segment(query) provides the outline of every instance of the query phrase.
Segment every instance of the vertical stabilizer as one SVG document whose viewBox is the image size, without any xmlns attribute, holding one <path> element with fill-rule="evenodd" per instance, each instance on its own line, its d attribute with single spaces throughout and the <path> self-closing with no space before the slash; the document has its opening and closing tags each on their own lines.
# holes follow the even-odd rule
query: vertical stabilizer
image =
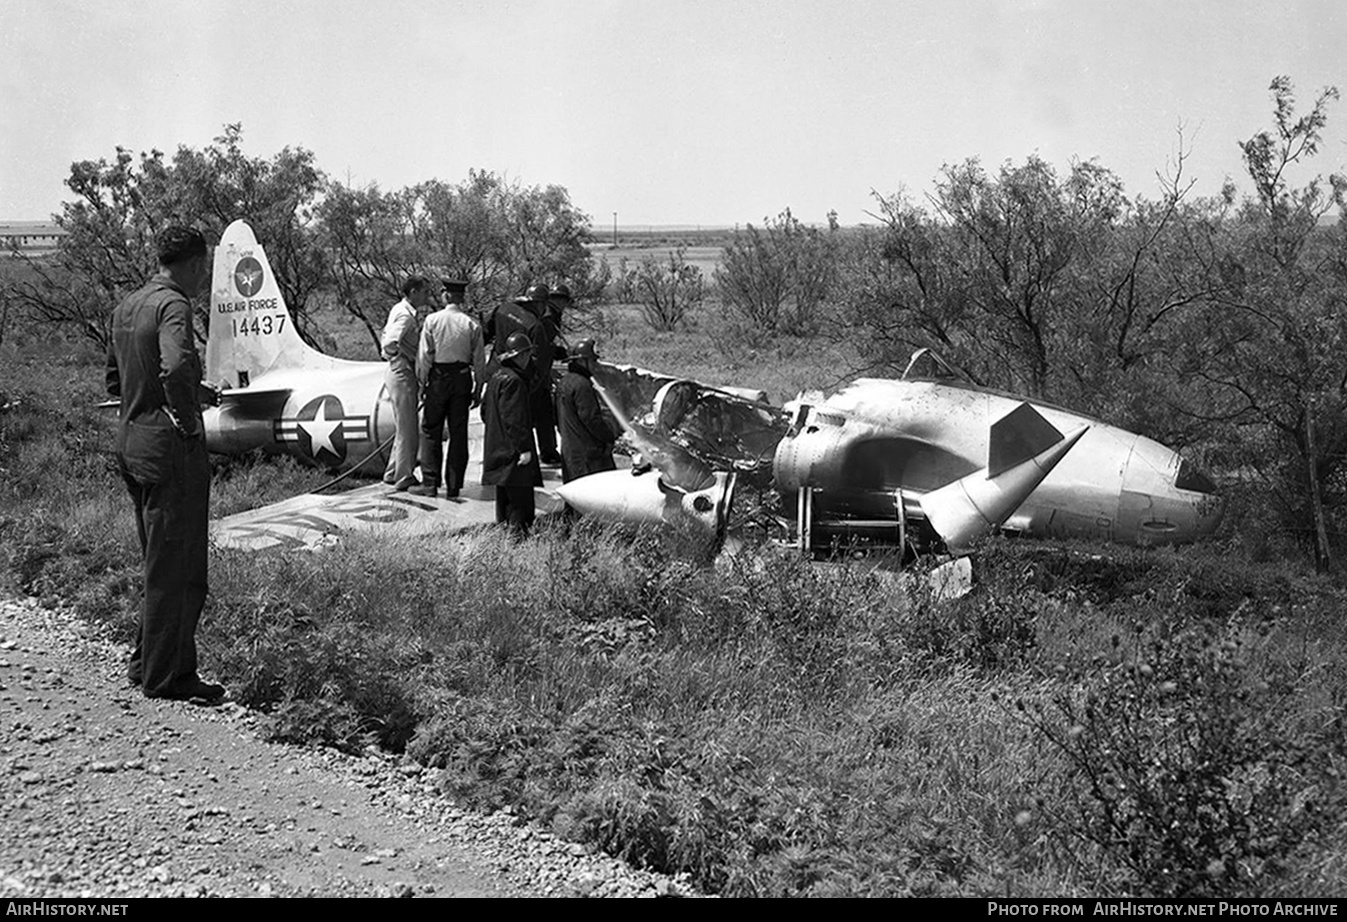
<svg viewBox="0 0 1347 922">
<path fill-rule="evenodd" d="M 1036 454 L 993 474 L 986 467 L 921 496 L 921 507 L 928 520 L 953 553 L 963 553 L 975 539 L 1001 526 L 1030 495 L 1090 427 L 1082 426 L 1065 436 L 1058 435 L 1053 442 Z M 1016 440 L 1015 452 L 1019 453 L 1032 439 Z"/>
<path fill-rule="evenodd" d="M 206 347 L 205 380 L 231 388 L 246 388 L 262 375 L 277 369 L 306 367 L 312 357 L 322 357 L 304 343 L 297 333 L 266 255 L 249 225 L 240 219 L 229 225 L 216 249 L 211 288 L 209 329 Z"/>
</svg>

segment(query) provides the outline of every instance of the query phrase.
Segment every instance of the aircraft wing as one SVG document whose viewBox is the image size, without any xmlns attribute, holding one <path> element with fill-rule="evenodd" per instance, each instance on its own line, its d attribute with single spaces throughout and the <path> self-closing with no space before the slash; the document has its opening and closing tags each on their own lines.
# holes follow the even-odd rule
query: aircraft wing
<svg viewBox="0 0 1347 922">
<path fill-rule="evenodd" d="M 457 499 L 423 497 L 393 491 L 388 485 L 378 483 L 335 495 L 305 494 L 274 504 L 228 516 L 211 522 L 211 539 L 215 546 L 257 551 L 277 549 L 312 549 L 332 543 L 342 534 L 373 532 L 392 537 L 451 533 L 495 522 L 495 488 L 476 485 L 465 486 Z M 557 512 L 563 504 L 553 491 L 558 484 L 558 471 L 544 468 L 545 487 L 534 489 L 538 513 Z"/>
<path fill-rule="evenodd" d="M 263 507 L 220 518 L 211 522 L 211 541 L 220 547 L 260 551 L 288 548 L 312 549 L 334 543 L 342 534 L 377 531 L 380 535 L 401 536 L 451 533 L 495 522 L 495 490 L 472 482 L 480 470 L 483 428 L 476 413 L 469 420 L 469 481 L 456 499 L 422 497 L 398 492 L 381 482 L 336 494 L 303 494 Z M 535 503 L 539 513 L 559 512 L 564 504 L 555 494 L 560 474 L 558 469 L 543 467 L 544 486 L 535 489 Z"/>
</svg>

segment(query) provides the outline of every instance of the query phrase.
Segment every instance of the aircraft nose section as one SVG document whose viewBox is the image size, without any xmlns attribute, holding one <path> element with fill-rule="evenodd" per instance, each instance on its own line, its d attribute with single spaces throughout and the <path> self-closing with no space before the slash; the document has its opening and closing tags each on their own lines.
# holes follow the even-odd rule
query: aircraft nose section
<svg viewBox="0 0 1347 922">
<path fill-rule="evenodd" d="M 1127 465 L 1119 508 L 1120 535 L 1141 544 L 1167 544 L 1188 543 L 1210 535 L 1220 526 L 1227 503 L 1210 478 L 1176 453 L 1147 439 L 1139 438 Z"/>
<path fill-rule="evenodd" d="M 1210 491 L 1204 491 L 1194 503 L 1195 520 L 1194 525 L 1194 539 L 1201 538 L 1212 535 L 1222 522 L 1226 509 L 1227 501 L 1226 497 L 1218 492 L 1213 485 Z"/>
</svg>

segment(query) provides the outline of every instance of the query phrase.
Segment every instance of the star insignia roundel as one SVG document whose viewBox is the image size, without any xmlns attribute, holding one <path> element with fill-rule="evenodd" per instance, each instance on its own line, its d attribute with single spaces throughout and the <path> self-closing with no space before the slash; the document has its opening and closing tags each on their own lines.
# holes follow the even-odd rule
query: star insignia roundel
<svg viewBox="0 0 1347 922">
<path fill-rule="evenodd" d="M 260 262 L 252 256 L 245 256 L 237 263 L 233 274 L 235 287 L 241 296 L 245 298 L 252 298 L 262 287 L 264 272 Z"/>
<path fill-rule="evenodd" d="M 292 417 L 284 417 L 275 421 L 274 434 L 278 442 L 294 444 L 300 454 L 323 466 L 337 466 L 347 458 L 348 442 L 368 441 L 369 416 L 347 416 L 340 400 L 335 395 L 324 395 L 310 400 Z"/>
</svg>

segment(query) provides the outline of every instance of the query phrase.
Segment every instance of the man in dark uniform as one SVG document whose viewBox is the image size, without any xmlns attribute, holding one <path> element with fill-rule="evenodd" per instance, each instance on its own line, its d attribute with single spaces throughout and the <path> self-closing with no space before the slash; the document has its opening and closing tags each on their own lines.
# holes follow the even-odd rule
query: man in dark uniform
<svg viewBox="0 0 1347 922">
<path fill-rule="evenodd" d="M 517 332 L 498 345 L 497 357 L 500 365 L 487 384 L 481 410 L 485 427 L 482 484 L 496 486 L 496 522 L 507 523 L 517 536 L 526 536 L 535 518 L 534 486 L 542 486 L 542 478 L 534 448 L 533 423 L 530 410 L 528 367 L 533 351 L 533 345 L 525 333 Z"/>
<path fill-rule="evenodd" d="M 435 496 L 440 482 L 442 437 L 448 423 L 448 456 L 444 474 L 447 498 L 457 497 L 464 482 L 468 461 L 468 417 L 470 408 L 480 402 L 485 363 L 482 333 L 478 322 L 462 310 L 467 281 L 444 281 L 445 307 L 427 317 L 422 330 L 416 370 L 424 393 L 420 457 L 422 482 L 408 491 L 416 495 Z"/>
<path fill-rule="evenodd" d="M 585 338 L 571 350 L 568 368 L 557 389 L 556 408 L 561 441 L 563 483 L 593 473 L 616 469 L 612 454 L 617 435 L 601 410 L 601 403 L 592 380 L 594 364 L 598 361 L 594 341 Z"/>
<path fill-rule="evenodd" d="M 207 592 L 207 543 L 208 499 L 211 474 L 204 439 L 200 402 L 218 402 L 218 393 L 202 386 L 202 369 L 195 345 L 190 298 L 206 289 L 210 276 L 206 242 L 200 231 L 174 225 L 156 238 L 160 271 L 142 288 L 129 296 L 113 311 L 106 375 L 108 394 L 121 399 L 116 449 L 119 467 L 133 502 L 144 565 L 144 597 L 137 642 L 128 667 L 128 677 L 147 697 L 212 702 L 224 696 L 225 688 L 199 678 L 195 634 Z"/>
<path fill-rule="evenodd" d="M 532 418 L 536 434 L 538 452 L 542 463 L 552 465 L 561 463 L 556 447 L 556 433 L 552 405 L 552 367 L 555 348 L 556 328 L 546 319 L 550 294 L 546 285 L 534 284 L 528 287 L 524 295 L 498 308 L 489 319 L 495 348 L 500 349 L 510 336 L 517 332 L 528 336 L 534 350 L 529 382 Z"/>
</svg>

